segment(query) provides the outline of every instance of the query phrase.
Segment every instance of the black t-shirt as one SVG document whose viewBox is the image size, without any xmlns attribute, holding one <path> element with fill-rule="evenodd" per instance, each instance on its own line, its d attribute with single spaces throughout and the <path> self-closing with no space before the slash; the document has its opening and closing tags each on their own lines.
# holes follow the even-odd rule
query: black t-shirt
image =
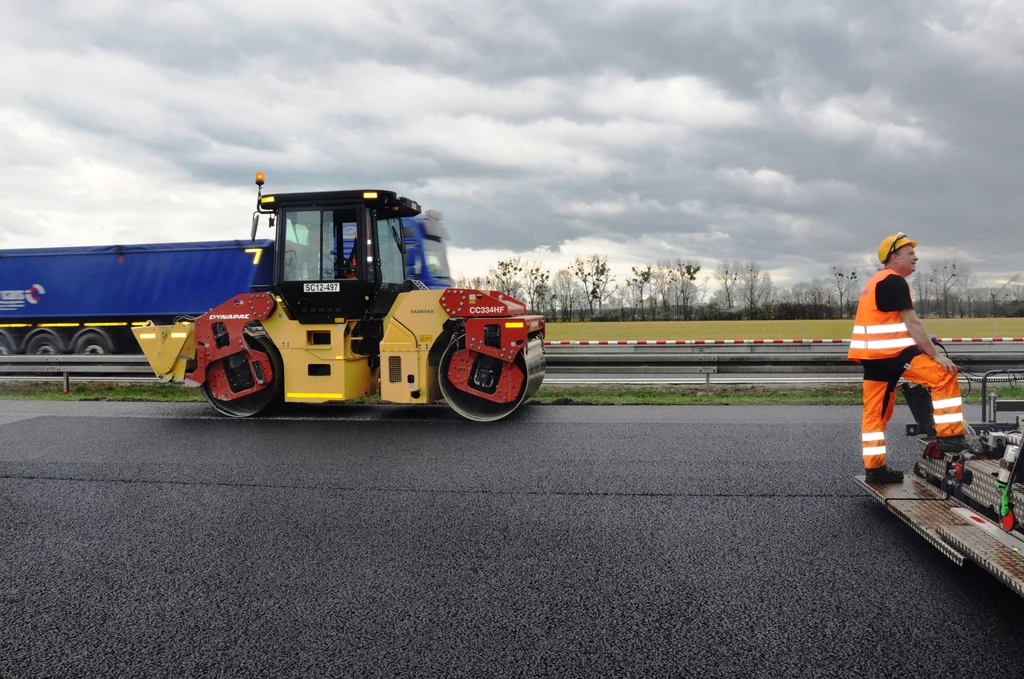
<svg viewBox="0 0 1024 679">
<path fill-rule="evenodd" d="M 875 289 L 876 305 L 879 311 L 888 312 L 897 312 L 910 310 L 914 308 L 908 283 L 904 277 L 898 274 L 892 274 L 885 278 L 877 284 Z"/>
<path fill-rule="evenodd" d="M 914 309 L 909 286 L 904 277 L 898 274 L 892 274 L 880 281 L 875 287 L 876 305 L 879 310 L 885 312 L 898 312 Z M 885 359 L 864 360 L 860 361 L 864 367 L 866 380 L 887 382 L 893 388 L 905 369 L 906 364 L 917 355 L 923 353 L 919 346 L 915 345 L 906 348 L 897 356 Z"/>
</svg>

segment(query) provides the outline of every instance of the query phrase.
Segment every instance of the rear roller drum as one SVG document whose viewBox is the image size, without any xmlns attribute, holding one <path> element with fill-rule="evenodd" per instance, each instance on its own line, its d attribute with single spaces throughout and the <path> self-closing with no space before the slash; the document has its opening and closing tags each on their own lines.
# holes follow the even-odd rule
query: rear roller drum
<svg viewBox="0 0 1024 679">
<path fill-rule="evenodd" d="M 272 368 L 272 374 L 268 383 L 262 390 L 240 398 L 229 400 L 222 400 L 213 395 L 207 379 L 200 387 L 205 398 L 217 411 L 226 416 L 242 418 L 254 416 L 270 412 L 282 402 L 283 384 L 283 363 L 277 350 L 267 337 L 245 333 L 245 339 L 250 351 L 266 355 Z"/>
<path fill-rule="evenodd" d="M 521 351 L 511 364 L 466 350 L 464 335 L 453 339 L 443 354 L 439 366 L 439 384 L 441 392 L 448 404 L 459 414 L 467 419 L 484 422 L 500 420 L 515 411 L 526 399 L 537 391 L 545 372 L 545 363 L 542 340 L 531 341 L 525 351 Z M 502 384 L 519 384 L 506 402 L 498 402 L 477 394 L 495 394 Z M 467 391 L 453 383 L 450 373 L 454 362 L 456 372 L 464 369 Z"/>
</svg>

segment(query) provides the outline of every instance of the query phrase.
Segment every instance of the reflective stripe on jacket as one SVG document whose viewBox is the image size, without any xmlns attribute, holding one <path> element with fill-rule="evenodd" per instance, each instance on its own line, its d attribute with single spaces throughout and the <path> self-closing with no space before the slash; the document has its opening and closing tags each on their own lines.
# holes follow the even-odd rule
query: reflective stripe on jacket
<svg viewBox="0 0 1024 679">
<path fill-rule="evenodd" d="M 881 311 L 877 308 L 876 290 L 877 284 L 889 276 L 900 275 L 890 269 L 886 268 L 873 275 L 864 286 L 858 306 L 848 354 L 849 359 L 855 361 L 881 359 L 893 357 L 908 347 L 916 345 L 898 311 L 889 312 Z"/>
</svg>

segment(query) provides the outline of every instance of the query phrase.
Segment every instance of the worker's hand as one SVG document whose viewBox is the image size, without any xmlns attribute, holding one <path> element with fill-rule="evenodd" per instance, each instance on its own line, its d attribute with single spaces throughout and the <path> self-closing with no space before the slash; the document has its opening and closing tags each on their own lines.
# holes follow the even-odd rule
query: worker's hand
<svg viewBox="0 0 1024 679">
<path fill-rule="evenodd" d="M 934 359 L 945 371 L 947 373 L 955 375 L 958 371 L 958 367 L 953 363 L 951 359 L 944 355 L 941 354 Z"/>
</svg>

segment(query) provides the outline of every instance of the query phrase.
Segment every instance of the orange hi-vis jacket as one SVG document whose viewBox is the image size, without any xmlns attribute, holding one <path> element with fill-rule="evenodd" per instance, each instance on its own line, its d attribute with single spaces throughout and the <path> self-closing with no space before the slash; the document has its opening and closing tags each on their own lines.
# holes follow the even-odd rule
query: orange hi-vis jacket
<svg viewBox="0 0 1024 679">
<path fill-rule="evenodd" d="M 876 290 L 877 284 L 889 276 L 900 275 L 887 267 L 873 275 L 864 286 L 858 306 L 848 354 L 849 359 L 855 361 L 891 358 L 896 356 L 908 347 L 916 345 L 898 311 L 888 312 L 877 309 Z"/>
</svg>

